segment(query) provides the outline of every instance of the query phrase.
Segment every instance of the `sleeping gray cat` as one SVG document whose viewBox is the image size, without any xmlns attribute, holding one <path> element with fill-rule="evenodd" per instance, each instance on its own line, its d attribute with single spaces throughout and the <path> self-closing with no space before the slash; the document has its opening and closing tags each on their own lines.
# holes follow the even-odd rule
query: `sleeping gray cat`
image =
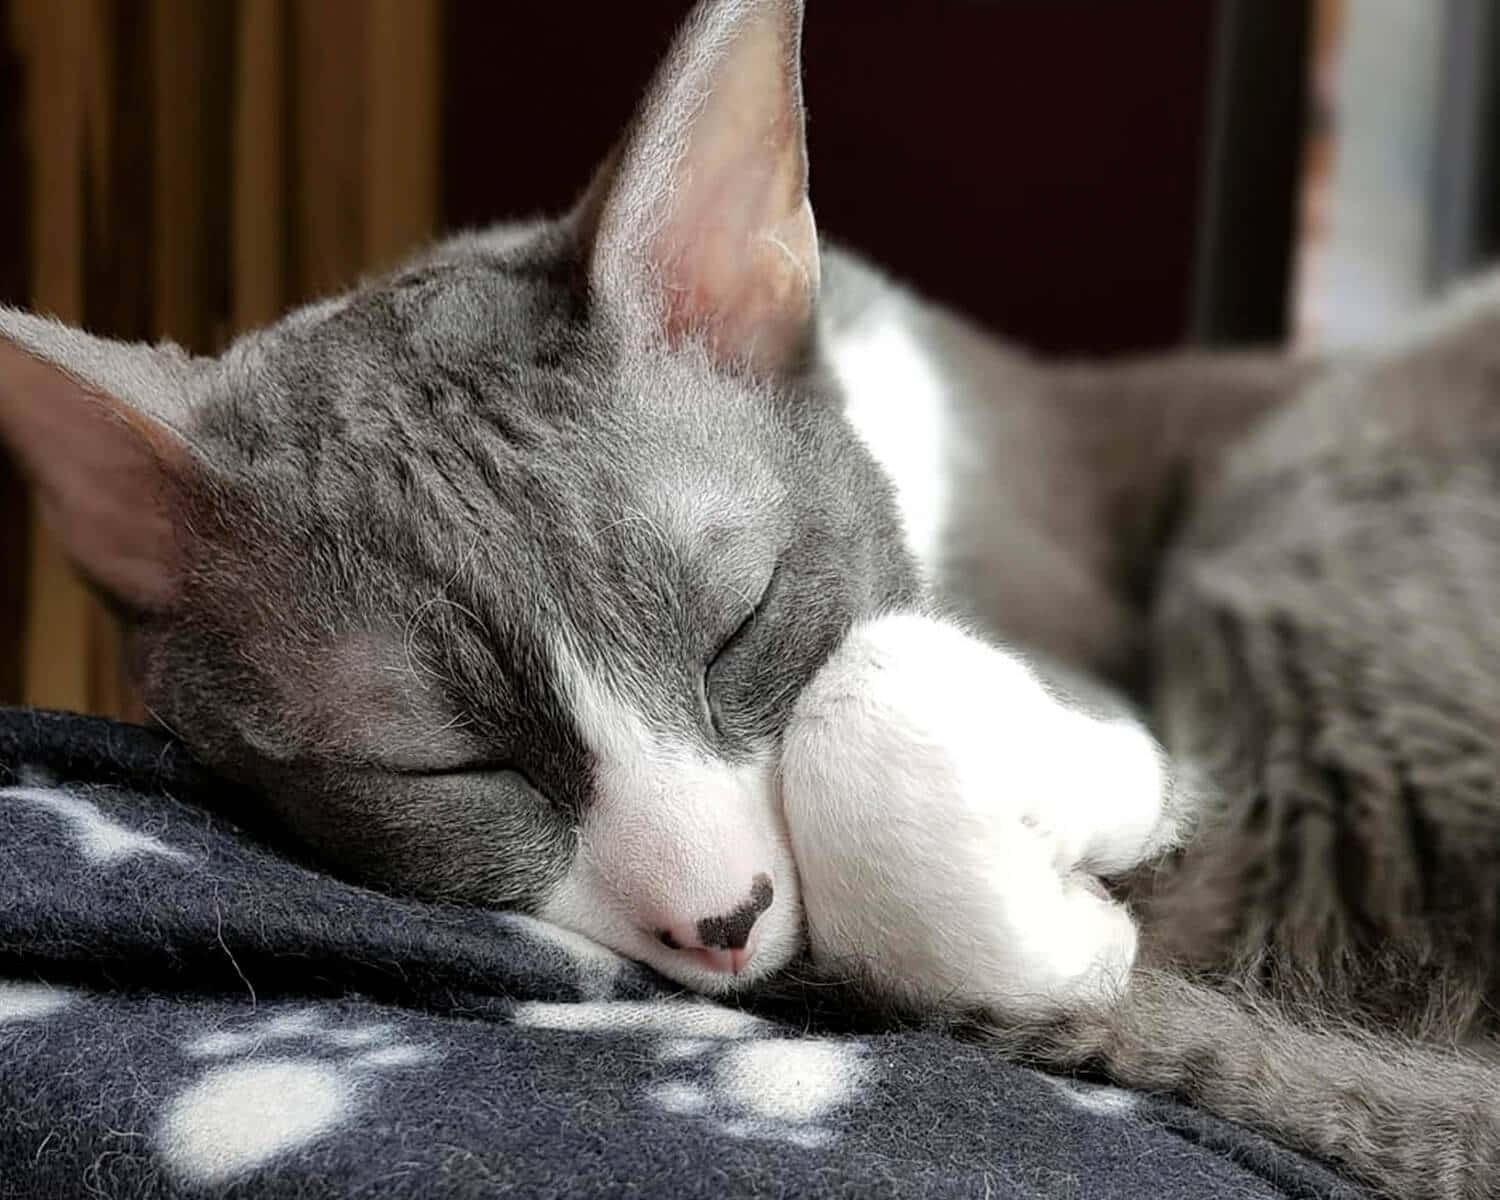
<svg viewBox="0 0 1500 1200">
<path fill-rule="evenodd" d="M 808 202 L 797 57 L 801 5 L 788 0 L 706 2 L 684 29 L 625 138 L 566 217 L 451 239 L 400 270 L 243 337 L 216 359 L 108 342 L 22 312 L 0 311 L 0 431 L 35 485 L 42 512 L 80 568 L 120 612 L 149 710 L 207 763 L 254 788 L 286 834 L 343 874 L 403 893 L 529 911 L 578 930 L 692 988 L 719 995 L 768 985 L 800 956 L 863 999 L 927 1019 L 977 1018 L 1000 1050 L 1182 1095 L 1334 1161 L 1391 1196 L 1488 1196 L 1500 1167 L 1500 1079 L 1478 1058 L 1413 1043 L 1488 1037 L 1497 934 L 1496 657 L 1493 624 L 1499 298 L 1481 297 L 1387 357 L 1344 363 L 1196 356 L 1105 368 L 1043 364 L 995 343 L 817 239 Z M 1140 685 L 1154 692 L 1167 752 L 1095 681 Z M 1331 1028 L 1360 1012 L 1377 1017 L 1375 1034 Z"/>
</svg>

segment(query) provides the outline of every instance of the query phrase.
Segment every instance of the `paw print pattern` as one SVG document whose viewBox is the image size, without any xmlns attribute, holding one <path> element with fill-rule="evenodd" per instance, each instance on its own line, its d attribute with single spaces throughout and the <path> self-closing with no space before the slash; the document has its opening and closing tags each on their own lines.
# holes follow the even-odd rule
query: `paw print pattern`
<svg viewBox="0 0 1500 1200">
<path fill-rule="evenodd" d="M 638 1003 L 526 1004 L 516 1012 L 517 1023 L 549 1028 L 653 1035 L 660 1038 L 656 1055 L 662 1071 L 645 1089 L 644 1100 L 658 1109 L 707 1122 L 726 1137 L 778 1140 L 805 1147 L 824 1146 L 834 1135 L 826 1119 L 854 1099 L 869 1075 L 863 1044 L 843 1039 L 777 1036 L 774 1025 L 748 1014 L 694 1001 L 658 1001 Z"/>
<path fill-rule="evenodd" d="M 670 1112 L 696 1115 L 710 1121 L 726 1136 L 778 1140 L 809 1148 L 827 1144 L 833 1132 L 820 1122 L 855 1096 L 867 1073 L 860 1046 L 830 1039 L 773 1037 L 737 1039 L 670 1039 L 660 1048 L 659 1057 L 665 1063 L 680 1064 L 682 1076 L 649 1089 L 647 1100 Z"/>
<path fill-rule="evenodd" d="M 76 997 L 70 990 L 45 984 L 5 980 L 0 980 L 0 1027 L 13 1023 L 42 1021 L 70 1006 Z"/>
<path fill-rule="evenodd" d="M 60 787 L 39 785 L 31 779 L 19 785 L 0 787 L 0 803 L 24 803 L 51 813 L 61 820 L 70 831 L 80 852 L 89 863 L 100 866 L 112 866 L 122 861 L 143 855 L 180 862 L 190 861 L 185 852 L 167 845 L 152 835 L 132 830 L 114 820 L 85 798 Z"/>
<path fill-rule="evenodd" d="M 182 1177 L 196 1184 L 222 1184 L 289 1151 L 304 1147 L 354 1118 L 368 1100 L 371 1084 L 386 1075 L 436 1061 L 434 1048 L 402 1041 L 395 1025 L 380 1023 L 334 1024 L 316 1009 L 307 1008 L 273 1016 L 242 1030 L 205 1032 L 182 1047 L 187 1057 L 211 1064 L 205 1073 L 172 1101 L 161 1119 L 156 1139 L 169 1166 Z"/>
</svg>

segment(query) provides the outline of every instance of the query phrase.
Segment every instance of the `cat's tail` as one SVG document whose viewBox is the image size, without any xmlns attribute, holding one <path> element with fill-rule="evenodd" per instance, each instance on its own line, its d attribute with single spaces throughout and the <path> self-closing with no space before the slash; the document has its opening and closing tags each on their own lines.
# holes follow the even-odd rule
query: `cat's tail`
<svg viewBox="0 0 1500 1200">
<path fill-rule="evenodd" d="M 1341 1027 L 1331 1020 L 1315 1023 L 1293 1021 L 1268 1005 L 1164 971 L 1140 969 L 1111 1004 L 1033 1023 L 984 1026 L 984 1034 L 1013 1058 L 1055 1070 L 1099 1072 L 1125 1087 L 1172 1094 L 1216 1115 L 1260 1131 L 1283 1144 L 1327 1160 L 1382 1195 L 1403 1200 L 1487 1200 L 1500 1195 L 1500 1071 L 1473 1055 Z"/>
</svg>

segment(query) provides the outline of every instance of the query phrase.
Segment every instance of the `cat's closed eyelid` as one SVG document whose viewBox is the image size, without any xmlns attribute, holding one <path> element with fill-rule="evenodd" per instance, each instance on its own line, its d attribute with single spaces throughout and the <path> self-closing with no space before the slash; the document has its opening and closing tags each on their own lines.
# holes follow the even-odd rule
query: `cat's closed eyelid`
<svg viewBox="0 0 1500 1200">
<path fill-rule="evenodd" d="M 405 780 L 454 787 L 482 788 L 488 791 L 503 789 L 513 795 L 527 795 L 544 804 L 550 803 L 546 793 L 525 769 L 515 764 L 500 761 L 474 760 L 415 767 L 394 767 L 388 764 L 377 764 L 374 769 L 385 775 Z"/>
<path fill-rule="evenodd" d="M 394 712 L 367 716 L 356 732 L 346 738 L 342 756 L 355 768 L 382 772 L 390 775 L 419 777 L 508 766 L 496 753 L 490 740 L 471 717 L 458 712 L 444 720 L 437 717 L 417 723 L 409 712 Z"/>
<path fill-rule="evenodd" d="M 781 573 L 781 563 L 779 559 L 763 572 L 759 582 L 751 589 L 743 590 L 735 589 L 735 600 L 732 610 L 733 625 L 728 627 L 715 646 L 708 665 L 728 650 L 748 632 L 758 618 L 764 614 L 773 588 Z"/>
<path fill-rule="evenodd" d="M 718 550 L 704 561 L 702 569 L 709 586 L 733 613 L 738 613 L 740 617 L 759 603 L 779 565 L 781 555 L 772 548 L 757 546 Z"/>
<path fill-rule="evenodd" d="M 722 737 L 723 731 L 720 687 L 716 686 L 716 669 L 725 658 L 747 642 L 766 613 L 774 592 L 782 575 L 782 562 L 778 560 L 758 592 L 758 598 L 744 609 L 738 622 L 714 649 L 704 667 L 700 682 L 700 692 L 703 708 L 709 727 Z"/>
</svg>

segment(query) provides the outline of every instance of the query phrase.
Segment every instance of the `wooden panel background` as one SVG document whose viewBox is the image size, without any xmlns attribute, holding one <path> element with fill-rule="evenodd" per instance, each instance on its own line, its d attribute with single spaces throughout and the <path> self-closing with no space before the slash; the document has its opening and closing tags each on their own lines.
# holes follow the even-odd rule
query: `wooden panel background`
<svg viewBox="0 0 1500 1200">
<path fill-rule="evenodd" d="M 0 301 L 23 303 L 117 338 L 175 341 L 198 352 L 218 350 L 235 332 L 270 319 L 289 305 L 343 285 L 432 235 L 440 203 L 437 118 L 443 14 L 439 0 L 0 0 L 0 288 Z M 72 575 L 52 541 L 27 513 L 24 495 L 8 463 L 0 462 L 0 700 L 138 718 L 140 710 L 121 673 L 117 641 L 105 615 Z"/>
<path fill-rule="evenodd" d="M 27 289 L 30 203 L 25 187 L 25 144 L 21 127 L 23 85 L 21 63 L 4 35 L 6 10 L 0 2 L 0 168 L 6 169 L 5 185 L 0 187 L 0 303 L 24 303 Z M 28 520 L 24 492 L 11 466 L 0 452 L 0 703 L 20 698 L 23 650 L 21 638 L 27 579 Z"/>
</svg>

